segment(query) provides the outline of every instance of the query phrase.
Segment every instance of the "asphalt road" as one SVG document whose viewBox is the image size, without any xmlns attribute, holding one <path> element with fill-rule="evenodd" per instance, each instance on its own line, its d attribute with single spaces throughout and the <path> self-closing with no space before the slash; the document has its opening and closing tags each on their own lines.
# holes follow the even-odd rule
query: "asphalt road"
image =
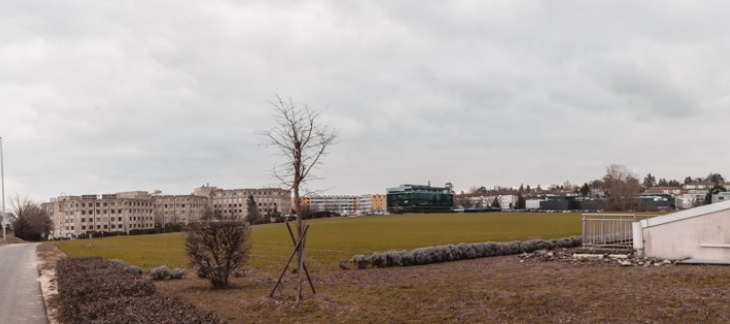
<svg viewBox="0 0 730 324">
<path fill-rule="evenodd" d="M 11 323 L 15 324 L 26 323 L 48 323 L 46 312 L 41 293 L 39 277 L 37 267 L 36 248 L 38 244 L 26 243 L 22 244 L 11 244 L 0 247 L 0 323 Z"/>
</svg>

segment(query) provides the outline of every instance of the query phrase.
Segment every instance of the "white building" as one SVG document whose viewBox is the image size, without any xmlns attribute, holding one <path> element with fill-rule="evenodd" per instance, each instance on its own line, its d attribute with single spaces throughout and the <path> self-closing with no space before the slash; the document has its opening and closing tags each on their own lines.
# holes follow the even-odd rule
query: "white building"
<svg viewBox="0 0 730 324">
<path fill-rule="evenodd" d="M 306 197 L 305 205 L 307 205 L 310 213 L 323 212 L 330 212 L 338 214 L 342 216 L 355 215 L 358 211 L 358 196 L 337 195 L 335 196 L 316 196 Z"/>
</svg>

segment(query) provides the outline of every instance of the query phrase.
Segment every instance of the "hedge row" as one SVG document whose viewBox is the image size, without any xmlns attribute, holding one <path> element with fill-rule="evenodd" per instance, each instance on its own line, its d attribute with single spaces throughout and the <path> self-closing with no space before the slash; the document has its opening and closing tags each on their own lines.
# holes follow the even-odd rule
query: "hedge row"
<svg viewBox="0 0 730 324">
<path fill-rule="evenodd" d="M 58 261 L 57 268 L 58 295 L 55 296 L 53 302 L 57 305 L 59 321 L 63 323 L 173 323 L 219 323 L 223 321 L 209 313 L 200 311 L 178 300 L 156 294 L 155 286 L 140 275 L 128 270 L 123 264 L 96 257 L 87 257 L 83 258 L 66 258 Z"/>
<path fill-rule="evenodd" d="M 469 259 L 518 254 L 545 249 L 564 248 L 581 246 L 582 238 L 578 236 L 560 239 L 501 242 L 465 243 L 419 248 L 409 251 L 390 251 L 382 253 L 376 253 L 370 256 L 357 255 L 346 261 L 341 261 L 340 268 L 347 268 L 347 264 L 352 264 L 361 269 L 372 267 L 378 268 L 421 265 Z"/>
</svg>

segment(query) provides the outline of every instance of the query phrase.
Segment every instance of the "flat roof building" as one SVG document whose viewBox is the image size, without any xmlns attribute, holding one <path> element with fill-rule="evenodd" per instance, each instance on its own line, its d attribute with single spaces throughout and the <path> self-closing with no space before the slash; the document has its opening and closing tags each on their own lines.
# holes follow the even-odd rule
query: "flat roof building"
<svg viewBox="0 0 730 324">
<path fill-rule="evenodd" d="M 388 212 L 395 213 L 405 213 L 412 212 L 416 213 L 439 212 L 448 212 L 453 210 L 454 202 L 452 189 L 448 187 L 432 187 L 428 185 L 415 185 L 406 184 L 393 188 L 388 188 L 386 196 Z"/>
</svg>

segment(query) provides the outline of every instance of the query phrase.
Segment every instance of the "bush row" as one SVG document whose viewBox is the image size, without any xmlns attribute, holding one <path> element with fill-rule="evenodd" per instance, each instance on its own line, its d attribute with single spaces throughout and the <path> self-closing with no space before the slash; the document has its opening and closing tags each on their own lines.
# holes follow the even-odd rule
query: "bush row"
<svg viewBox="0 0 730 324">
<path fill-rule="evenodd" d="M 147 280 L 137 271 L 138 267 L 126 266 L 121 262 L 115 262 L 96 257 L 86 257 L 84 258 L 66 258 L 58 261 L 57 268 L 58 295 L 54 297 L 52 302 L 57 306 L 59 321 L 63 323 L 123 323 L 138 322 L 193 323 L 217 323 L 222 322 L 212 314 L 200 311 L 179 301 L 158 295 L 153 284 Z"/>
<path fill-rule="evenodd" d="M 122 231 L 89 231 L 78 235 L 78 239 L 88 239 L 89 237 L 98 238 L 103 237 L 135 235 L 143 235 L 164 233 L 177 232 L 181 232 L 185 226 L 176 224 L 174 225 L 170 224 L 163 228 L 161 227 L 145 229 L 133 229 L 129 230 L 129 233 Z"/>
<path fill-rule="evenodd" d="M 361 270 L 370 267 L 375 267 L 379 268 L 420 265 L 469 259 L 518 254 L 545 249 L 563 248 L 580 246 L 582 242 L 581 237 L 575 236 L 566 238 L 549 240 L 538 240 L 503 242 L 464 243 L 420 248 L 409 251 L 397 251 L 393 250 L 382 253 L 376 253 L 370 256 L 360 255 L 353 256 L 350 260 L 340 262 L 340 267 L 346 269 L 348 264 L 354 265 Z"/>
</svg>

